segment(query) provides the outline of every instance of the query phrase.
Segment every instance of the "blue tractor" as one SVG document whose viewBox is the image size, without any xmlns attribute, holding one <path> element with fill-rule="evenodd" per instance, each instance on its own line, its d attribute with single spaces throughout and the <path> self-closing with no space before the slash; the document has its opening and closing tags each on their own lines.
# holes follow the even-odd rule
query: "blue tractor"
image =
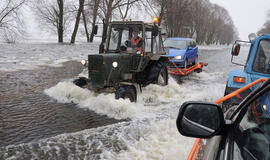
<svg viewBox="0 0 270 160">
<path fill-rule="evenodd" d="M 244 70 L 236 70 L 234 69 L 229 72 L 228 79 L 225 91 L 225 95 L 229 94 L 238 89 L 260 78 L 270 78 L 270 34 L 265 34 L 258 37 L 257 38 L 256 34 L 253 33 L 249 35 L 249 40 L 251 41 L 246 41 L 236 40 L 232 48 L 231 54 L 232 54 L 231 62 L 234 64 L 244 66 Z M 249 93 L 257 87 L 258 86 L 255 86 L 250 89 L 245 91 L 234 97 L 224 102 L 222 106 L 223 110 L 226 110 L 230 108 L 230 107 L 234 105 L 238 105 Z M 235 63 L 233 59 L 234 57 L 239 55 L 241 44 L 243 44 L 244 43 L 249 43 L 250 45 L 249 53 L 245 64 L 243 65 L 244 64 Z"/>
</svg>

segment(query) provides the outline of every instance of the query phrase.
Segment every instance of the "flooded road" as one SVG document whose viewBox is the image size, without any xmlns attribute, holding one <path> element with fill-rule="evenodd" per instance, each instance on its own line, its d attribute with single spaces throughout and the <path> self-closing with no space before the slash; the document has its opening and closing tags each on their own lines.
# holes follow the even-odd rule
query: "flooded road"
<svg viewBox="0 0 270 160">
<path fill-rule="evenodd" d="M 44 89 L 52 87 L 60 81 L 66 79 L 73 78 L 81 72 L 83 68 L 79 62 L 65 62 L 62 67 L 42 67 L 36 70 L 9 72 L 1 72 L 0 77 L 0 147 L 17 144 L 30 142 L 36 140 L 50 137 L 64 133 L 69 133 L 114 123 L 119 121 L 109 118 L 105 116 L 101 116 L 90 110 L 82 110 L 72 103 L 66 104 L 57 103 L 57 101 L 44 94 Z"/>
<path fill-rule="evenodd" d="M 201 74 L 193 73 L 189 76 L 182 78 L 180 85 L 170 77 L 169 85 L 164 87 L 153 85 L 148 86 L 144 88 L 142 93 L 138 93 L 138 99 L 137 103 L 131 103 L 127 100 L 114 100 L 114 94 L 106 94 L 96 95 L 89 91 L 75 86 L 71 83 L 71 79 L 77 76 L 83 71 L 80 63 L 72 61 L 64 63 L 62 67 L 42 67 L 36 70 L 9 72 L 1 72 L 0 77 L 0 159 L 106 159 L 110 160 L 137 159 L 154 160 L 165 159 L 176 160 L 180 157 L 184 158 L 188 156 L 189 151 L 192 146 L 194 139 L 181 136 L 176 129 L 175 122 L 180 105 L 185 101 L 192 100 L 206 101 L 211 102 L 223 96 L 225 86 L 228 72 L 230 68 L 242 68 L 231 64 L 230 59 L 230 48 L 214 50 L 199 50 L 199 60 L 209 64 Z"/>
</svg>

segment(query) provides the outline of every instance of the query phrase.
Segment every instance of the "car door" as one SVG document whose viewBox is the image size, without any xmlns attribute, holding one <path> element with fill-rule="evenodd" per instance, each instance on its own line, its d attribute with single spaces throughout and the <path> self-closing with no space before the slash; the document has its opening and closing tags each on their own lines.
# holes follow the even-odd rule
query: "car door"
<svg viewBox="0 0 270 160">
<path fill-rule="evenodd" d="M 198 47 L 195 41 L 193 39 L 193 44 L 194 48 L 193 46 L 193 53 L 195 58 L 195 60 L 198 55 Z"/>
<path fill-rule="evenodd" d="M 239 160 L 245 159 L 249 160 L 250 159 L 254 160 L 258 159 L 266 159 L 266 160 L 270 159 L 270 117 L 267 111 L 270 106 L 269 99 L 270 101 L 270 84 L 252 93 L 243 103 L 243 105 L 238 105 L 242 108 L 233 118 L 235 120 L 229 132 L 228 140 L 227 148 L 225 152 L 228 159 Z"/>
<path fill-rule="evenodd" d="M 193 61 L 193 49 L 189 49 L 191 46 L 192 48 L 192 41 L 187 41 L 187 50 L 186 55 L 188 60 L 188 64 L 191 64 Z"/>
<path fill-rule="evenodd" d="M 206 160 L 210 159 L 239 160 L 259 160 L 263 159 L 268 160 L 270 159 L 270 100 L 270 83 L 268 80 L 263 86 L 258 88 L 253 92 L 243 101 L 241 105 L 232 107 L 226 114 L 227 123 L 230 123 L 220 136 L 215 136 L 208 140 L 204 148 L 203 157 L 202 159 Z"/>
</svg>

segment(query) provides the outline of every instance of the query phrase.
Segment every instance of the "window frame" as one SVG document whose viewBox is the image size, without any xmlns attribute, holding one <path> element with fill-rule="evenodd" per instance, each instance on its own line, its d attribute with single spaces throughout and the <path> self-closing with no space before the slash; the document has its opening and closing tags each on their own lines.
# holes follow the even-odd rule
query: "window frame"
<svg viewBox="0 0 270 160">
<path fill-rule="evenodd" d="M 249 95 L 244 102 L 241 103 L 244 105 L 241 105 L 242 107 L 238 112 L 237 114 L 234 114 L 236 119 L 233 123 L 232 128 L 230 128 L 234 131 L 228 134 L 231 134 L 232 136 L 232 142 L 234 142 L 236 143 L 238 148 L 241 150 L 241 149 L 238 144 L 241 143 L 240 140 L 239 135 L 237 138 L 236 136 L 240 134 L 240 137 L 243 133 L 243 131 L 240 125 L 245 115 L 246 115 L 251 104 L 252 103 L 263 95 L 267 92 L 270 92 L 270 84 L 265 85 L 267 86 L 260 87 L 253 91 L 250 97 Z M 234 156 L 234 143 L 228 145 L 232 148 L 231 149 L 228 153 L 228 156 L 233 158 Z M 242 153 L 240 154 L 241 158 L 243 159 Z M 226 137 L 229 138 L 231 137 Z"/>
</svg>

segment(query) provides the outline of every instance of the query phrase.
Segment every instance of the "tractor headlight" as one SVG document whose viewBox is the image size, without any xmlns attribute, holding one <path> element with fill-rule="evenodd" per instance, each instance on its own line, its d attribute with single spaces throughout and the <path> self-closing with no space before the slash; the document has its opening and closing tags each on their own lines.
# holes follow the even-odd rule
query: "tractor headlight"
<svg viewBox="0 0 270 160">
<path fill-rule="evenodd" d="M 182 60 L 182 56 L 177 56 L 173 59 L 179 60 Z"/>
<path fill-rule="evenodd" d="M 116 68 L 118 67 L 118 63 L 116 61 L 112 63 L 112 65 L 115 69 Z"/>
<path fill-rule="evenodd" d="M 81 60 L 82 65 L 85 66 L 86 66 L 87 62 L 87 60 Z"/>
</svg>

